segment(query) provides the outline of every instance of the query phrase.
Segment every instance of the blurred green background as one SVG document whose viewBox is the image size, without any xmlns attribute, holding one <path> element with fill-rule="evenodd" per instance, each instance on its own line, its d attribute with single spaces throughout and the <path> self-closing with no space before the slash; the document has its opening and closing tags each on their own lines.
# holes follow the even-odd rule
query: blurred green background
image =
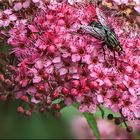
<svg viewBox="0 0 140 140">
<path fill-rule="evenodd" d="M 76 116 L 81 114 L 73 107 L 69 107 L 62 110 L 62 114 L 60 118 L 55 117 L 48 113 L 47 112 L 42 114 L 38 112 L 33 113 L 31 117 L 27 117 L 16 112 L 17 104 L 12 102 L 10 104 L 6 105 L 5 103 L 1 102 L 0 103 L 0 139 L 6 139 L 4 138 L 12 139 L 19 138 L 17 139 L 23 138 L 27 139 L 25 138 L 31 139 L 29 138 L 36 139 L 56 139 L 54 138 L 61 139 L 67 139 L 74 138 L 70 131 L 69 124 L 71 119 Z"/>
</svg>

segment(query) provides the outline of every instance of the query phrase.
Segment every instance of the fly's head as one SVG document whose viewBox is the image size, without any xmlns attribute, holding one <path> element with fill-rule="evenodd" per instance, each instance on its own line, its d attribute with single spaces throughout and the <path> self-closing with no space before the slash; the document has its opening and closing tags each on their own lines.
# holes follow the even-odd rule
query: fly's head
<svg viewBox="0 0 140 140">
<path fill-rule="evenodd" d="M 119 56 L 123 50 L 122 46 L 121 45 L 117 45 L 115 48 L 115 51 L 118 52 Z"/>
</svg>

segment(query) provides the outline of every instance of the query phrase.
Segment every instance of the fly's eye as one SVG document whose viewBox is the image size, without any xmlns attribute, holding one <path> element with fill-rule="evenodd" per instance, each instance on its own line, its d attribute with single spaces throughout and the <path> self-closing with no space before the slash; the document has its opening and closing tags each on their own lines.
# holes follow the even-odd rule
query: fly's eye
<svg viewBox="0 0 140 140">
<path fill-rule="evenodd" d="M 118 52 L 121 52 L 122 50 L 123 49 L 119 46 L 116 46 L 115 50 Z"/>
</svg>

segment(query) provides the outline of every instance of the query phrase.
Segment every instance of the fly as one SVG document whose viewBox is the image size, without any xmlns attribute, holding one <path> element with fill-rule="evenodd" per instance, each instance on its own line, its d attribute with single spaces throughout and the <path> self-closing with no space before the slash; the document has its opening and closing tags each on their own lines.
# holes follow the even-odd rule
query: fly
<svg viewBox="0 0 140 140">
<path fill-rule="evenodd" d="M 87 33 L 100 40 L 103 41 L 103 44 L 108 46 L 107 47 L 112 51 L 113 51 L 114 55 L 115 63 L 117 65 L 115 54 L 116 51 L 119 55 L 123 50 L 123 49 L 115 33 L 112 29 L 109 23 L 108 22 L 106 17 L 101 10 L 97 7 L 96 10 L 96 12 L 99 22 L 93 21 L 88 25 L 82 25 L 81 28 L 85 30 Z M 104 56 L 104 60 L 105 58 L 105 51 L 103 46 Z"/>
</svg>

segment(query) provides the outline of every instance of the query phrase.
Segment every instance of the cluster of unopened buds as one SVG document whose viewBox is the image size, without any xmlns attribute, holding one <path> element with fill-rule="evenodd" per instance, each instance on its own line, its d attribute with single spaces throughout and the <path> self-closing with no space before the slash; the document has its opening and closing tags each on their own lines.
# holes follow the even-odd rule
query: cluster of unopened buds
<svg viewBox="0 0 140 140">
<path fill-rule="evenodd" d="M 115 65 L 113 53 L 107 48 L 105 49 L 106 57 L 106 62 L 104 59 L 104 55 L 101 41 L 84 32 L 80 27 L 83 25 L 88 25 L 91 21 L 98 20 L 96 14 L 94 3 L 90 4 L 86 2 L 70 4 L 67 2 L 56 2 L 50 3 L 43 0 L 24 0 L 21 2 L 13 2 L 5 9 L 1 10 L 0 13 L 1 39 L 11 46 L 8 63 L 5 67 L 1 68 L 0 81 L 0 100 L 6 100 L 9 96 L 9 98 L 22 100 L 23 104 L 18 107 L 17 111 L 26 115 L 29 116 L 35 111 L 39 110 L 40 112 L 51 111 L 55 111 L 58 115 L 63 106 L 68 106 L 75 102 L 79 104 L 79 108 L 81 112 L 96 112 L 98 107 L 101 106 L 108 108 L 115 112 L 120 112 L 121 116 L 124 118 L 122 122 L 132 120 L 138 120 L 140 117 L 140 98 L 139 100 L 140 90 L 140 36 L 138 28 L 130 28 L 112 12 L 112 16 L 107 18 L 114 29 L 124 50 L 120 56 L 116 54 L 117 66 Z M 25 107 L 24 103 L 29 104 Z"/>
</svg>

